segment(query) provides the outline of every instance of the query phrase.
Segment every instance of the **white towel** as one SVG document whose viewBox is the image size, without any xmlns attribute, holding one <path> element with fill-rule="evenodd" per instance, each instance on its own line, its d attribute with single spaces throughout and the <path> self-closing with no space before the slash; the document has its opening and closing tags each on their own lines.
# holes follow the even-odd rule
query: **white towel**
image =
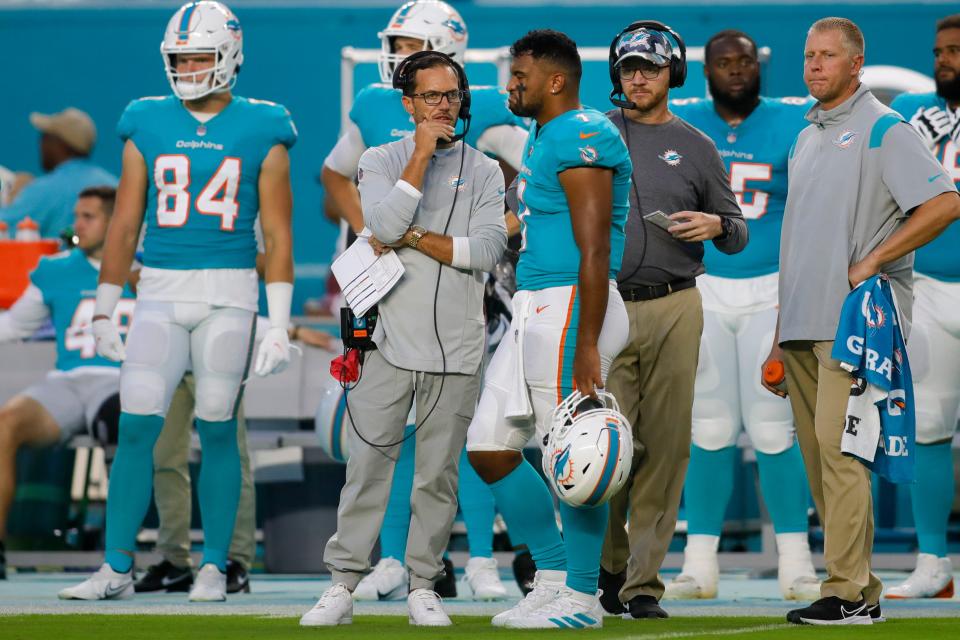
<svg viewBox="0 0 960 640">
<path fill-rule="evenodd" d="M 512 323 L 511 330 L 514 334 L 504 339 L 514 339 L 514 374 L 505 409 L 505 418 L 529 418 L 534 414 L 525 378 L 524 365 L 524 342 L 525 326 L 533 298 L 533 292 L 521 290 L 515 293 L 512 300 Z"/>
<path fill-rule="evenodd" d="M 879 410 L 876 403 L 887 398 L 887 393 L 875 385 L 870 384 L 861 378 L 854 378 L 847 407 L 847 414 L 841 441 L 841 452 L 870 462 L 874 461 L 882 433 Z"/>
</svg>

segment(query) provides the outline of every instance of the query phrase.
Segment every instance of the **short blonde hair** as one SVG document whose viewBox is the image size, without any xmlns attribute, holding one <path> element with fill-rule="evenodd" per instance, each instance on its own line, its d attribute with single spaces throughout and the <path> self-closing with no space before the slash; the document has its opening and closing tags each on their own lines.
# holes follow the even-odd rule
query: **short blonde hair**
<svg viewBox="0 0 960 640">
<path fill-rule="evenodd" d="M 854 22 L 848 19 L 840 17 L 827 17 L 816 21 L 809 29 L 808 34 L 814 32 L 821 32 L 835 30 L 841 32 L 841 39 L 846 50 L 852 56 L 861 55 L 865 55 L 865 41 L 861 30 Z"/>
</svg>

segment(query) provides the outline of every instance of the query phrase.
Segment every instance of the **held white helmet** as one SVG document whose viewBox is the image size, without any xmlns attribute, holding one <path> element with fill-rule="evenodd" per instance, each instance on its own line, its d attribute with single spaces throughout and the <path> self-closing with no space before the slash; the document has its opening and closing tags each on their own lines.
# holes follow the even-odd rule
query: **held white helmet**
<svg viewBox="0 0 960 640">
<path fill-rule="evenodd" d="M 631 426 L 621 413 L 616 399 L 610 393 L 596 390 L 602 406 L 588 408 L 578 411 L 578 406 L 588 399 L 575 390 L 554 410 L 550 432 L 547 436 L 542 463 L 544 473 L 561 500 L 574 507 L 590 507 L 604 504 L 624 486 L 628 479 L 632 463 L 633 445 Z"/>
<path fill-rule="evenodd" d="M 169 83 L 175 95 L 182 100 L 194 100 L 216 92 L 228 91 L 235 85 L 239 68 L 243 61 L 242 44 L 242 31 L 239 21 L 230 9 L 220 2 L 205 0 L 184 4 L 169 21 L 160 47 Z M 179 74 L 176 69 L 176 55 L 188 53 L 215 53 L 215 65 L 212 70 Z"/>
<path fill-rule="evenodd" d="M 349 456 L 347 441 L 347 429 L 351 428 L 347 415 L 344 391 L 339 382 L 328 376 L 324 376 L 323 388 L 320 394 L 320 400 L 315 419 L 315 432 L 321 448 L 328 456 L 338 462 L 346 463 Z"/>
<path fill-rule="evenodd" d="M 424 41 L 424 50 L 433 50 L 445 53 L 452 57 L 463 67 L 468 37 L 466 24 L 458 12 L 447 3 L 439 0 L 415 0 L 404 4 L 394 13 L 385 29 L 378 34 L 382 47 L 379 63 L 381 80 L 385 83 L 391 83 L 395 67 L 405 56 L 394 52 L 393 39 L 397 37 L 407 37 Z"/>
</svg>

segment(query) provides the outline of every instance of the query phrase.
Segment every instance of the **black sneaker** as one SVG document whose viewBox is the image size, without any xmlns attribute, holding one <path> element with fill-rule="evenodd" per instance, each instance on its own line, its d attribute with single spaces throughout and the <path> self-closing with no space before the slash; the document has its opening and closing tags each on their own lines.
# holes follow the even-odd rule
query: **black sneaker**
<svg viewBox="0 0 960 640">
<path fill-rule="evenodd" d="M 613 574 L 600 567 L 598 588 L 601 592 L 599 599 L 604 610 L 608 613 L 614 615 L 620 615 L 628 612 L 627 607 L 619 599 L 619 593 L 625 582 L 626 576 L 626 570 Z"/>
<path fill-rule="evenodd" d="M 0 541 L 0 580 L 6 580 L 7 578 L 6 568 L 5 547 L 3 541 Z"/>
<path fill-rule="evenodd" d="M 834 625 L 872 624 L 872 617 L 865 599 L 858 602 L 847 601 L 835 596 L 830 596 L 816 601 L 805 608 L 790 611 L 787 615 L 787 621 L 795 624 Z M 877 606 L 877 615 L 880 615 L 879 606 Z"/>
<path fill-rule="evenodd" d="M 245 593 L 250 593 L 250 589 L 249 574 L 242 564 L 232 559 L 228 559 L 226 568 L 227 584 L 227 593 L 230 594 L 242 592 Z"/>
<path fill-rule="evenodd" d="M 192 571 L 189 567 L 177 567 L 165 559 L 161 563 L 150 566 L 145 574 L 134 586 L 135 592 L 140 593 L 164 591 L 169 592 L 189 592 L 194 582 Z"/>
<path fill-rule="evenodd" d="M 646 595 L 639 595 L 632 598 L 626 605 L 629 612 L 623 615 L 624 619 L 647 619 L 668 618 L 669 616 L 667 612 L 659 606 L 657 599 L 652 596 Z"/>
<path fill-rule="evenodd" d="M 531 554 L 527 549 L 516 553 L 512 563 L 513 573 L 517 584 L 524 597 L 532 591 L 536 572 L 536 566 Z"/>
<path fill-rule="evenodd" d="M 879 603 L 873 605 L 869 605 L 868 609 L 872 623 L 879 623 L 886 622 L 886 618 L 882 614 L 881 609 Z"/>
<path fill-rule="evenodd" d="M 434 586 L 435 592 L 442 598 L 448 599 L 457 597 L 456 581 L 454 573 L 454 566 L 451 560 L 445 557 L 442 559 L 445 572 L 444 577 L 437 581 Z"/>
</svg>

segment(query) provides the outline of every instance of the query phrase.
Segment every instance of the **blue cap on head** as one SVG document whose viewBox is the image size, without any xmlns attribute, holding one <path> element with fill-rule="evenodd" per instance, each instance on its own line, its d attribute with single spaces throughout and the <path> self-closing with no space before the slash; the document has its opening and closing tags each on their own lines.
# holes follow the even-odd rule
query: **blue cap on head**
<svg viewBox="0 0 960 640">
<path fill-rule="evenodd" d="M 633 57 L 641 58 L 660 66 L 669 66 L 672 55 L 673 48 L 666 36 L 658 31 L 642 28 L 622 34 L 616 45 L 616 59 L 615 66 L 619 67 L 626 59 Z"/>
</svg>

